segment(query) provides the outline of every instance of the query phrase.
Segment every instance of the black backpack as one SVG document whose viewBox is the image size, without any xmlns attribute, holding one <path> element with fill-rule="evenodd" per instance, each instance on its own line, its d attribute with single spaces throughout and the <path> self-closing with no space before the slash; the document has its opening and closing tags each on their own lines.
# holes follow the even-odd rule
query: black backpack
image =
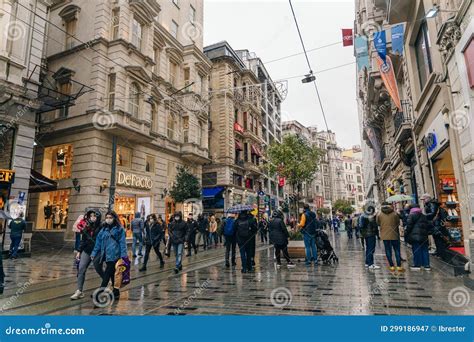
<svg viewBox="0 0 474 342">
<path fill-rule="evenodd" d="M 305 213 L 306 219 L 306 223 L 304 229 L 303 229 L 305 233 L 311 235 L 315 235 L 316 233 L 317 228 L 316 215 L 314 212 L 308 211 L 310 212 Z"/>
<path fill-rule="evenodd" d="M 236 221 L 237 226 L 236 228 L 237 232 L 237 236 L 242 239 L 248 238 L 250 235 L 250 228 L 249 221 L 248 219 L 242 220 L 241 221 L 240 219 Z"/>
</svg>

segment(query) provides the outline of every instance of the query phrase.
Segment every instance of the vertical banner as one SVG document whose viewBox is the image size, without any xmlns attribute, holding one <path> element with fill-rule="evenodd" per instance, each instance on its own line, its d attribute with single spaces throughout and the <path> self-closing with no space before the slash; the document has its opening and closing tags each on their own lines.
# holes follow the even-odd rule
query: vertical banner
<svg viewBox="0 0 474 342">
<path fill-rule="evenodd" d="M 353 46 L 353 30 L 351 29 L 342 29 L 343 45 L 344 47 L 349 46 Z"/>
<path fill-rule="evenodd" d="M 397 107 L 399 111 L 402 111 L 400 98 L 398 88 L 397 82 L 396 80 L 392 62 L 390 57 L 386 55 L 386 62 L 384 63 L 380 57 L 377 58 L 377 62 L 381 75 L 383 82 L 393 101 Z"/>
<path fill-rule="evenodd" d="M 392 53 L 395 54 L 403 55 L 404 43 L 404 26 L 403 24 L 399 24 L 391 27 L 391 35 L 392 49 Z"/>
<path fill-rule="evenodd" d="M 355 38 L 355 53 L 357 62 L 357 66 L 358 70 L 359 71 L 365 68 L 369 69 L 368 47 L 368 45 L 367 38 L 364 36 L 360 36 Z"/>
<path fill-rule="evenodd" d="M 379 56 L 385 64 L 386 61 L 387 53 L 386 35 L 386 31 L 384 29 L 383 31 L 379 31 L 374 33 L 373 42 L 374 40 L 374 46 Z"/>
</svg>

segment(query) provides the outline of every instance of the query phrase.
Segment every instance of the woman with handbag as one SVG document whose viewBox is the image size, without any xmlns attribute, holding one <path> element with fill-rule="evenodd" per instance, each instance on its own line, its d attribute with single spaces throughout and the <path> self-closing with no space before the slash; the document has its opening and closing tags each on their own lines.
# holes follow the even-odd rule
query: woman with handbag
<svg viewBox="0 0 474 342">
<path fill-rule="evenodd" d="M 108 211 L 105 217 L 105 222 L 97 237 L 95 245 L 91 255 L 92 260 L 95 262 L 95 258 L 99 258 L 98 263 L 99 267 L 102 268 L 104 263 L 107 265 L 103 273 L 100 288 L 104 291 L 108 285 L 110 281 L 113 287 L 114 285 L 115 267 L 117 262 L 121 257 L 127 263 L 129 263 L 126 244 L 126 236 L 124 228 L 119 223 L 118 215 L 113 211 Z M 114 299 L 119 299 L 120 295 L 120 290 L 114 286 L 113 290 Z M 98 292 L 96 296 L 100 296 Z"/>
<path fill-rule="evenodd" d="M 82 222 L 81 220 L 76 226 L 81 236 L 80 244 L 77 248 L 76 259 L 78 263 L 77 284 L 77 291 L 69 298 L 72 300 L 77 300 L 84 297 L 83 289 L 84 285 L 86 272 L 91 262 L 91 254 L 94 248 L 96 239 L 101 227 L 101 214 L 99 210 L 91 209 L 84 214 Z M 100 269 L 98 269 L 98 273 L 100 274 Z"/>
<path fill-rule="evenodd" d="M 163 257 L 160 251 L 160 243 L 164 236 L 163 222 L 160 215 L 158 218 L 155 214 L 152 214 L 147 217 L 145 224 L 145 238 L 144 240 L 146 249 L 145 250 L 145 255 L 142 267 L 138 271 L 146 271 L 149 258 L 152 247 L 158 257 L 160 261 L 160 268 L 164 268 L 164 262 Z"/>
</svg>

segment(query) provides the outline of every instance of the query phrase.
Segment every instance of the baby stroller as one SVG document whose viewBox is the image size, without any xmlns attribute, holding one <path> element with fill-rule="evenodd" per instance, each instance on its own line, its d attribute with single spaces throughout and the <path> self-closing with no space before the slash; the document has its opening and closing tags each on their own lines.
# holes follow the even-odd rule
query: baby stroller
<svg viewBox="0 0 474 342">
<path fill-rule="evenodd" d="M 326 233 L 322 230 L 317 230 L 316 235 L 316 243 L 318 251 L 318 259 L 324 263 L 322 264 L 334 264 L 338 263 L 338 258 L 333 249 Z"/>
</svg>

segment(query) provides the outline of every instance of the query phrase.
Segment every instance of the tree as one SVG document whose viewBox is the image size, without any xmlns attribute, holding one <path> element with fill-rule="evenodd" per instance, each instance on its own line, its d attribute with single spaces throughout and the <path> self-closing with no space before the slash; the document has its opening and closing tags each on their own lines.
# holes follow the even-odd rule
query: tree
<svg viewBox="0 0 474 342">
<path fill-rule="evenodd" d="M 318 214 L 321 215 L 328 215 L 330 213 L 330 209 L 328 208 L 318 208 L 317 211 Z"/>
<path fill-rule="evenodd" d="M 303 183 L 312 181 L 318 168 L 318 163 L 321 155 L 321 151 L 317 147 L 312 145 L 303 137 L 295 134 L 291 134 L 283 137 L 281 144 L 273 142 L 267 150 L 268 163 L 265 167 L 270 174 L 285 178 L 290 185 L 298 204 L 298 191 Z M 298 205 L 296 205 L 296 210 L 298 215 Z"/>
<path fill-rule="evenodd" d="M 347 200 L 341 199 L 339 199 L 335 201 L 333 205 L 333 209 L 342 213 L 345 215 L 349 215 L 353 213 L 355 210 L 352 206 L 351 204 L 352 203 Z"/>
<path fill-rule="evenodd" d="M 187 200 L 193 198 L 201 198 L 201 187 L 198 179 L 194 174 L 190 173 L 188 168 L 184 166 L 178 166 L 177 168 L 178 172 L 173 186 L 170 191 L 170 196 L 178 203 L 182 203 Z"/>
</svg>

